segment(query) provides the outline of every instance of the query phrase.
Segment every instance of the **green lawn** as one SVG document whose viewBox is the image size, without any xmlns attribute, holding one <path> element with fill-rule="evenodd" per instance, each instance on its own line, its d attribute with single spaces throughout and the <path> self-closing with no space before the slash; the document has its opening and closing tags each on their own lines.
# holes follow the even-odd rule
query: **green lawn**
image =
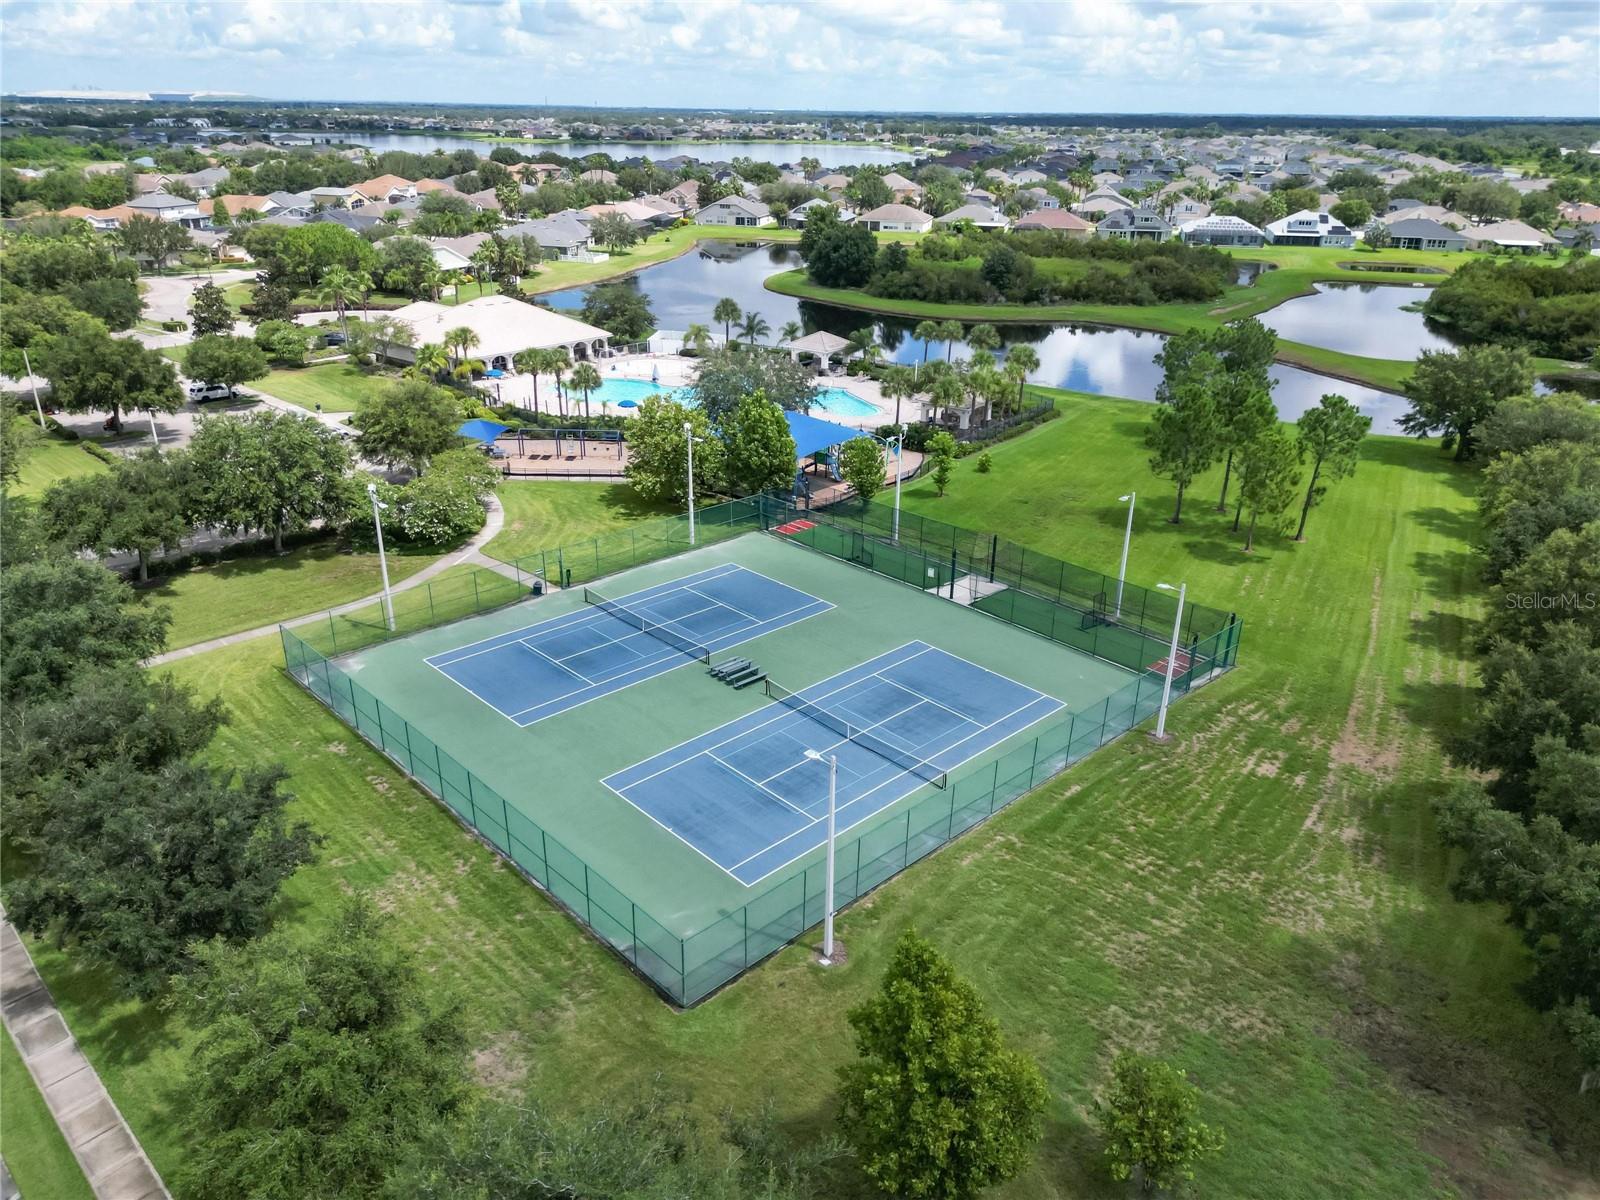
<svg viewBox="0 0 1600 1200">
<path fill-rule="evenodd" d="M 632 521 L 665 515 L 675 508 L 640 501 L 630 486 L 564 482 L 530 482 L 508 481 L 496 493 L 505 511 L 505 527 L 485 547 L 486 553 L 507 563 L 534 551 L 568 545 L 620 527 Z"/>
<path fill-rule="evenodd" d="M 22 1196 L 29 1200 L 92 1200 L 93 1192 L 34 1083 L 9 1033 L 0 1036 L 0 1091 L 3 1095 L 3 1117 L 0 1121 L 0 1156 L 4 1159 Z"/>
<path fill-rule="evenodd" d="M 93 455 L 80 443 L 41 433 L 30 445 L 21 465 L 17 482 L 9 488 L 13 495 L 35 497 L 45 492 L 52 484 L 66 478 L 101 473 L 109 470 L 109 465 Z M 19 421 L 27 420 L 18 416 Z"/>
<path fill-rule="evenodd" d="M 276 369 L 250 386 L 277 398 L 299 405 L 309 410 L 320 404 L 323 411 L 332 413 L 353 412 L 363 398 L 375 395 L 397 377 L 365 369 L 347 361 L 299 368 Z"/>
<path fill-rule="evenodd" d="M 989 475 L 963 460 L 944 499 L 923 482 L 906 489 L 907 508 L 1005 536 L 1105 571 L 1116 569 L 1128 487 L 1140 492 L 1129 578 L 1187 583 L 1196 599 L 1244 617 L 1242 667 L 1174 709 L 1170 747 L 1135 733 L 1106 748 L 841 915 L 848 963 L 823 973 L 793 946 L 693 1011 L 676 1013 L 284 676 L 272 638 L 178 662 L 174 674 L 233 709 L 213 756 L 240 765 L 281 758 L 291 769 L 292 810 L 329 836 L 318 861 L 289 882 L 278 920 L 308 938 L 317 936 L 347 888 L 371 889 L 436 981 L 467 996 L 481 1076 L 568 1106 L 654 1077 L 690 1090 L 706 1115 L 772 1098 L 787 1129 L 804 1136 L 830 1127 L 834 1068 L 851 1056 L 845 1011 L 877 983 L 894 936 L 910 924 L 934 940 L 977 985 L 1014 1043 L 1042 1062 L 1052 1094 L 1040 1155 L 1020 1179 L 991 1193 L 999 1198 L 1124 1198 L 1100 1167 L 1087 1107 L 1120 1046 L 1161 1053 L 1189 1071 L 1230 1144 L 1199 1178 L 1201 1194 L 1234 1198 L 1566 1197 L 1591 1193 L 1600 1161 L 1600 1096 L 1577 1097 L 1570 1056 L 1517 994 L 1528 956 L 1494 909 L 1453 902 L 1428 807 L 1448 778 L 1438 741 L 1466 704 L 1477 615 L 1474 475 L 1423 442 L 1373 438 L 1354 479 L 1335 485 L 1300 546 L 1266 533 L 1250 556 L 1214 511 L 1215 472 L 1194 488 L 1183 526 L 1168 525 L 1172 488 L 1149 475 L 1141 437 L 1151 410 L 1139 403 L 1063 394 L 1061 418 L 993 450 Z M 78 1037 L 164 1174 L 184 1155 L 185 1065 L 194 1034 L 161 1008 L 116 998 L 110 979 L 42 946 L 38 961 Z M 573 511 L 551 483 L 505 494 L 550 540 L 618 518 L 599 490 L 573 484 Z M 840 1183 L 828 1196 L 866 1194 Z"/>
<path fill-rule="evenodd" d="M 142 593 L 147 602 L 168 605 L 174 616 L 166 645 L 171 649 L 314 612 L 379 592 L 382 585 L 377 553 L 344 552 L 331 540 L 294 548 L 281 557 L 253 551 L 162 578 Z M 391 584 L 397 584 L 436 560 L 436 552 L 390 546 L 388 560 Z"/>
</svg>

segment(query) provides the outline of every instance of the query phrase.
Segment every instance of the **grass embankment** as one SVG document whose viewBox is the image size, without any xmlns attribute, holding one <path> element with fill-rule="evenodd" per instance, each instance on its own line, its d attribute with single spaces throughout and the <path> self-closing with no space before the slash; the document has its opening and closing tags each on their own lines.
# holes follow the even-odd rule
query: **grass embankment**
<svg viewBox="0 0 1600 1200">
<path fill-rule="evenodd" d="M 1118 562 L 1128 487 L 1140 490 L 1130 578 L 1187 582 L 1197 600 L 1240 613 L 1245 622 L 1242 667 L 1173 710 L 1174 744 L 1162 749 L 1137 733 L 1111 745 L 841 916 L 847 964 L 824 973 L 794 946 L 694 1011 L 677 1014 L 284 676 L 272 637 L 185 660 L 173 672 L 204 695 L 221 693 L 235 714 L 211 753 L 219 762 L 287 762 L 294 813 L 329 836 L 318 861 L 289 881 L 277 920 L 308 939 L 319 935 L 346 889 L 372 890 L 439 985 L 468 995 L 480 1079 L 569 1107 L 660 1074 L 710 1114 L 773 1097 L 789 1130 L 805 1136 L 829 1127 L 836 1068 L 852 1054 L 844 1013 L 878 983 L 893 939 L 909 924 L 933 939 L 977 985 L 1013 1041 L 1043 1064 L 1052 1097 L 1038 1160 L 996 1198 L 1123 1197 L 1102 1170 L 1086 1109 L 1118 1048 L 1131 1045 L 1175 1059 L 1206 1092 L 1205 1117 L 1228 1131 L 1228 1149 L 1204 1169 L 1205 1192 L 1228 1197 L 1565 1196 L 1583 1192 L 1600 1161 L 1600 1105 L 1576 1095 L 1569 1056 L 1517 994 L 1528 956 L 1494 909 L 1454 903 L 1427 805 L 1448 779 L 1438 739 L 1467 703 L 1476 620 L 1474 475 L 1423 443 L 1374 438 L 1354 479 L 1335 485 L 1302 546 L 1268 534 L 1250 557 L 1214 512 L 1215 472 L 1194 487 L 1184 525 L 1167 525 L 1172 489 L 1149 475 L 1141 439 L 1149 409 L 1129 402 L 1066 395 L 1061 419 L 993 449 L 991 474 L 963 460 L 944 499 L 921 482 L 906 490 L 906 506 L 1108 571 Z M 170 1175 L 185 1154 L 186 1068 L 194 1033 L 166 1011 L 116 998 L 110 978 L 45 947 L 38 959 L 75 1032 L 162 1171 Z M 563 484 L 514 498 L 531 520 Z"/>
<path fill-rule="evenodd" d="M 1249 285 L 1231 285 L 1219 299 L 1202 303 L 1141 306 L 1082 304 L 1054 305 L 954 305 L 874 297 L 855 289 L 822 288 L 811 283 L 803 269 L 768 276 L 764 286 L 781 294 L 892 316 L 959 320 L 968 323 L 1027 323 L 1084 322 L 1170 333 L 1192 328 L 1213 329 L 1230 320 L 1260 315 L 1286 300 L 1311 293 L 1318 282 L 1415 284 L 1437 282 L 1443 275 L 1416 274 L 1399 268 L 1427 267 L 1447 273 L 1482 254 L 1394 250 L 1372 251 L 1309 247 L 1269 246 L 1234 252 L 1241 261 L 1265 261 L 1275 265 Z M 1397 390 L 1411 371 L 1411 362 L 1354 355 L 1297 342 L 1279 341 L 1278 360 L 1380 389 Z M 1398 268 L 1353 270 L 1341 265 L 1350 262 Z M 1540 371 L 1558 366 L 1553 360 L 1537 360 Z"/>
<path fill-rule="evenodd" d="M 156 580 L 143 594 L 147 603 L 167 605 L 173 614 L 166 648 L 175 649 L 229 634 L 320 611 L 379 592 L 383 584 L 377 553 L 344 551 L 330 539 L 298 547 L 279 557 L 254 547 Z M 437 559 L 437 551 L 389 545 L 388 566 L 391 584 L 397 585 Z"/>
<path fill-rule="evenodd" d="M 347 361 L 299 368 L 275 369 L 262 379 L 246 386 L 313 411 L 320 403 L 322 411 L 332 413 L 354 412 L 362 399 L 374 396 L 399 376 L 367 369 Z"/>
<path fill-rule="evenodd" d="M 15 420 L 34 426 L 35 434 L 22 459 L 17 481 L 7 488 L 15 496 L 38 497 L 57 481 L 78 476 L 104 473 L 110 466 L 89 452 L 80 441 L 70 441 L 58 436 L 37 431 L 36 423 L 19 416 Z"/>
<path fill-rule="evenodd" d="M 93 1193 L 76 1160 L 49 1111 L 9 1033 L 0 1034 L 0 1081 L 3 1085 L 3 1118 L 0 1122 L 0 1153 L 22 1196 L 30 1200 L 92 1200 Z"/>
<path fill-rule="evenodd" d="M 664 516 L 677 511 L 676 507 L 642 501 L 630 486 L 618 484 L 606 485 L 556 481 L 522 482 L 509 480 L 496 493 L 505 513 L 504 529 L 485 545 L 484 552 L 507 563 L 539 550 L 565 546 L 623 527 L 637 520 Z"/>
</svg>

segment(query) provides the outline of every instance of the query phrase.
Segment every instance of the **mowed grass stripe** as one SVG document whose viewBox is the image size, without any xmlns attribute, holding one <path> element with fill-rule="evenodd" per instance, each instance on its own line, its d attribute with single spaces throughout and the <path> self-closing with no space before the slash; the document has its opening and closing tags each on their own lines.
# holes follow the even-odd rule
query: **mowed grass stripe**
<svg viewBox="0 0 1600 1200">
<path fill-rule="evenodd" d="M 1193 489 L 1184 526 L 1166 526 L 1172 490 L 1149 476 L 1140 440 L 1148 406 L 1063 395 L 1064 417 L 994 450 L 990 475 L 963 461 L 944 499 L 923 482 L 906 489 L 907 507 L 1106 570 L 1116 567 L 1126 488 L 1141 490 L 1131 579 L 1184 581 L 1204 603 L 1238 610 L 1246 621 L 1242 668 L 1173 709 L 1174 747 L 1129 735 L 853 907 L 839 922 L 850 964 L 824 973 L 793 947 L 698 1009 L 677 1014 L 283 676 L 271 639 L 186 660 L 174 672 L 206 694 L 221 691 L 236 715 L 214 748 L 218 761 L 288 760 L 297 810 L 330 836 L 321 859 L 287 887 L 280 922 L 313 938 L 347 888 L 371 888 L 436 978 L 470 996 L 475 1040 L 493 1079 L 521 1081 L 553 1104 L 575 1104 L 659 1074 L 692 1090 L 706 1117 L 772 1096 L 796 1133 L 824 1130 L 832 1118 L 832 1069 L 851 1055 L 845 1010 L 875 986 L 895 935 L 913 923 L 973 978 L 1014 1040 L 1042 1060 L 1054 1097 L 1038 1162 L 996 1197 L 1121 1197 L 1099 1168 L 1086 1108 L 1115 1050 L 1130 1043 L 1174 1058 L 1207 1090 L 1207 1117 L 1227 1128 L 1231 1142 L 1203 1179 L 1210 1194 L 1255 1197 L 1387 1197 L 1481 1191 L 1534 1196 L 1576 1193 L 1600 1143 L 1593 1108 L 1575 1105 L 1564 1051 L 1514 993 L 1527 959 L 1496 911 L 1453 903 L 1426 810 L 1446 776 L 1436 732 L 1464 700 L 1463 653 L 1480 605 L 1470 589 L 1473 475 L 1423 444 L 1374 440 L 1355 479 L 1336 485 L 1300 547 L 1268 534 L 1251 557 L 1212 511 L 1218 477 Z M 107 1000 L 110 981 L 44 951 L 39 961 L 77 1032 L 164 1172 L 183 1154 L 183 1059 L 193 1033 L 163 1013 Z"/>
</svg>

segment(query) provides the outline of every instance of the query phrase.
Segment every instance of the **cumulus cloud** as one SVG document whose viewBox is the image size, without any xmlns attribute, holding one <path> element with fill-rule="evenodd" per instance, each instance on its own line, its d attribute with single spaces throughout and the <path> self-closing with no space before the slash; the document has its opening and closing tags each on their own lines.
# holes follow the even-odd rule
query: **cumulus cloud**
<svg viewBox="0 0 1600 1200">
<path fill-rule="evenodd" d="M 1415 112 L 1593 116 L 1600 112 L 1600 6 L 1589 0 L 1332 1 L 1313 4 L 1219 0 L 347 0 L 324 4 L 282 0 L 170 0 L 11 0 L 0 13 L 0 51 L 9 90 L 80 84 L 120 88 L 214 88 L 282 98 L 592 102 L 620 105 L 1022 111 Z"/>
</svg>

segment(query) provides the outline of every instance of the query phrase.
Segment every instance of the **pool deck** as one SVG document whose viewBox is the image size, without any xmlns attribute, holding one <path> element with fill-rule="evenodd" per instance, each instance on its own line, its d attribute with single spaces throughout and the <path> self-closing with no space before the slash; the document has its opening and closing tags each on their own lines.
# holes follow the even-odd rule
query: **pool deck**
<svg viewBox="0 0 1600 1200">
<path fill-rule="evenodd" d="M 659 383 L 663 388 L 674 389 L 692 384 L 696 360 L 677 354 L 645 354 L 621 355 L 595 364 L 603 377 Z M 818 377 L 818 385 L 847 392 L 875 408 L 871 416 L 842 417 L 817 409 L 814 414 L 854 428 L 872 429 L 895 420 L 895 402 L 884 397 L 877 381 L 864 377 L 839 375 Z M 497 380 L 483 380 L 478 386 L 503 402 L 530 409 L 533 405 L 533 385 L 531 376 L 512 374 Z M 557 403 L 556 390 L 547 376 L 539 381 L 538 396 L 540 411 L 551 410 Z M 921 418 L 921 404 L 903 404 L 900 417 L 909 423 Z M 581 411 L 581 398 L 570 394 L 566 399 L 566 412 Z M 630 415 L 632 409 L 607 409 L 621 415 Z M 600 411 L 599 402 L 591 400 L 591 412 Z"/>
</svg>

